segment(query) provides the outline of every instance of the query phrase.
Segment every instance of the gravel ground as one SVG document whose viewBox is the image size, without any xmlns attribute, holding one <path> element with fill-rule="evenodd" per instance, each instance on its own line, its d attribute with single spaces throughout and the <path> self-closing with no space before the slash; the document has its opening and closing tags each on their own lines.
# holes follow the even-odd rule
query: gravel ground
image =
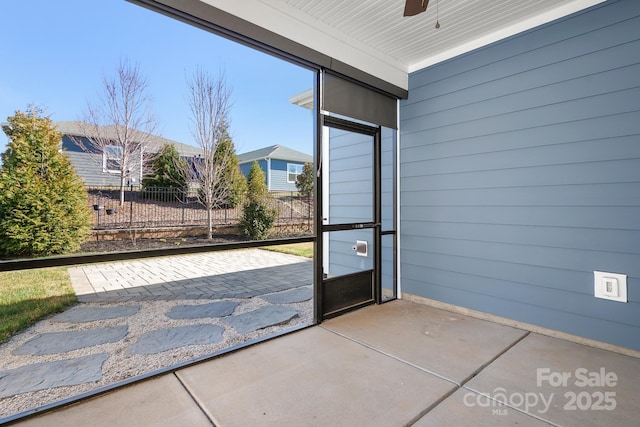
<svg viewBox="0 0 640 427">
<path fill-rule="evenodd" d="M 312 300 L 287 305 L 301 314 L 284 325 L 274 326 L 243 335 L 237 333 L 218 318 L 209 318 L 182 320 L 173 320 L 165 315 L 174 306 L 191 304 L 195 305 L 212 303 L 212 300 L 173 300 L 171 301 L 146 301 L 112 304 L 86 304 L 87 306 L 130 305 L 140 306 L 138 313 L 130 317 L 81 323 L 64 323 L 54 322 L 49 318 L 39 322 L 0 346 L 0 371 L 11 369 L 35 363 L 48 362 L 107 352 L 111 355 L 104 364 L 102 370 L 103 376 L 99 381 L 75 386 L 63 387 L 37 391 L 0 399 L 0 417 L 5 417 L 87 392 L 131 378 L 189 361 L 251 340 L 261 338 L 312 322 Z M 129 334 L 121 341 L 76 350 L 60 354 L 44 356 L 18 356 L 11 354 L 17 347 L 41 333 L 74 330 L 82 330 L 116 326 L 129 324 Z M 153 330 L 204 323 L 221 325 L 226 328 L 221 342 L 216 344 L 188 346 L 150 355 L 138 355 L 126 354 L 125 350 L 143 334 Z M 259 296 L 248 299 L 227 299 L 241 303 L 235 310 L 234 315 L 250 311 L 269 304 Z"/>
</svg>

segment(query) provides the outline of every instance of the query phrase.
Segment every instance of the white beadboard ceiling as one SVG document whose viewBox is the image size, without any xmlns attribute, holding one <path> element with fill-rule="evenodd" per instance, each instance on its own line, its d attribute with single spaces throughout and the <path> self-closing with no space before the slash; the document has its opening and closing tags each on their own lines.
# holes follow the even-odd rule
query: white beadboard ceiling
<svg viewBox="0 0 640 427">
<path fill-rule="evenodd" d="M 403 88 L 407 88 L 407 74 L 433 64 L 597 4 L 604 0 L 430 0 L 427 12 L 411 17 L 403 17 L 404 0 L 200 0 L 316 50 Z M 441 25 L 439 29 L 434 29 L 437 15 Z"/>
</svg>

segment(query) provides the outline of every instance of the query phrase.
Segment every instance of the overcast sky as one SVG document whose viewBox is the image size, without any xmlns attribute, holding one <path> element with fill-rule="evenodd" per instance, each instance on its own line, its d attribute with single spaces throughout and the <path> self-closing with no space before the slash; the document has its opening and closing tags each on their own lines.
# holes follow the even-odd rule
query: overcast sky
<svg viewBox="0 0 640 427">
<path fill-rule="evenodd" d="M 193 145 L 186 99 L 186 78 L 199 66 L 215 74 L 222 68 L 233 88 L 231 132 L 238 154 L 278 143 L 311 155 L 313 150 L 312 113 L 288 102 L 290 97 L 311 88 L 313 84 L 313 72 L 230 41 L 122 0 L 14 0 L 2 2 L 2 23 L 0 27 L 0 122 L 4 122 L 17 110 L 25 110 L 32 104 L 42 107 L 54 121 L 80 120 L 88 101 L 95 102 L 101 89 L 103 75 L 113 76 L 121 59 L 127 59 L 138 64 L 142 73 L 147 77 L 154 100 L 154 110 L 160 121 L 160 134 L 166 138 Z M 7 139 L 0 131 L 0 152 L 4 152 Z"/>
</svg>

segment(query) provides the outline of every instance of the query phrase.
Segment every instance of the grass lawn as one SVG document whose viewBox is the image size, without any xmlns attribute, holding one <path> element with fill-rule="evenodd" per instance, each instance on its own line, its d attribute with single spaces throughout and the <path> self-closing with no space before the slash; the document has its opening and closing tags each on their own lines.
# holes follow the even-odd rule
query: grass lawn
<svg viewBox="0 0 640 427">
<path fill-rule="evenodd" d="M 61 311 L 77 302 L 66 268 L 62 267 L 6 272 L 0 272 L 0 343 L 7 341 L 11 336 L 50 314 Z"/>
<path fill-rule="evenodd" d="M 313 242 L 306 242 L 302 243 L 288 244 L 273 246 L 268 246 L 261 248 L 263 249 L 295 255 L 309 258 L 313 258 L 314 250 L 313 246 Z"/>
</svg>

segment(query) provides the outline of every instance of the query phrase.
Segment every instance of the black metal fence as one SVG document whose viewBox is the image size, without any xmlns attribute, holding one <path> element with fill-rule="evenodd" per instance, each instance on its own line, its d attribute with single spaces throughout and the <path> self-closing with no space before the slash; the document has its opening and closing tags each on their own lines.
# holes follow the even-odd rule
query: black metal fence
<svg viewBox="0 0 640 427">
<path fill-rule="evenodd" d="M 89 204 L 93 212 L 93 226 L 94 230 L 117 229 L 139 229 L 159 227 L 207 226 L 207 213 L 205 208 L 199 203 L 195 192 L 187 194 L 183 191 L 154 188 L 127 187 L 124 197 L 124 204 L 120 204 L 120 189 L 112 187 L 88 187 Z M 278 211 L 277 225 L 282 226 L 288 224 L 303 225 L 312 230 L 313 198 L 300 196 L 295 192 L 271 192 L 267 202 Z M 212 210 L 213 223 L 216 226 L 238 224 L 242 215 L 242 205 L 234 208 L 229 207 Z"/>
</svg>

